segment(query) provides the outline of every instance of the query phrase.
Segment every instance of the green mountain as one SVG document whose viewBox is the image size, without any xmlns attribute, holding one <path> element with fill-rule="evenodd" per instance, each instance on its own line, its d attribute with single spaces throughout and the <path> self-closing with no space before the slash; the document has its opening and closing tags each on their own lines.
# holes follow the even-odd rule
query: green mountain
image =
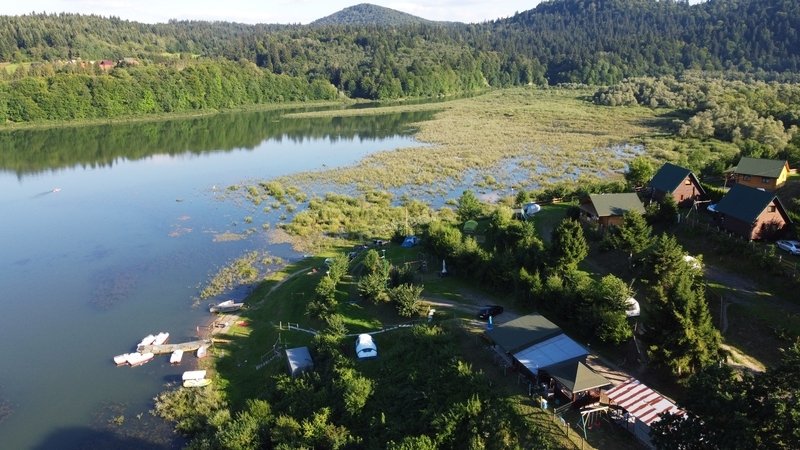
<svg viewBox="0 0 800 450">
<path fill-rule="evenodd" d="M 431 23 L 431 21 L 406 13 L 392 9 L 367 3 L 362 3 L 344 9 L 340 11 L 312 22 L 311 25 L 366 25 L 389 26 L 400 26 L 427 23 Z"/>
<path fill-rule="evenodd" d="M 609 85 L 634 76 L 680 75 L 688 70 L 741 72 L 764 79 L 800 80 L 800 2 L 793 0 L 713 0 L 693 5 L 681 0 L 551 0 L 509 18 L 476 24 L 434 22 L 375 5 L 359 4 L 307 25 L 252 25 L 222 22 L 176 21 L 154 25 L 92 15 L 62 14 L 36 14 L 20 16 L 0 16 L 0 62 L 23 63 L 13 77 L 46 76 L 68 70 L 63 61 L 138 58 L 146 67 L 159 66 L 173 67 L 179 75 L 183 66 L 199 59 L 248 63 L 266 72 L 318 83 L 329 83 L 345 96 L 374 99 L 441 96 L 466 93 L 489 87 L 535 84 L 580 83 Z M 153 78 L 143 70 L 128 67 L 126 73 L 148 80 Z M 0 69 L 0 78 L 12 76 Z"/>
</svg>

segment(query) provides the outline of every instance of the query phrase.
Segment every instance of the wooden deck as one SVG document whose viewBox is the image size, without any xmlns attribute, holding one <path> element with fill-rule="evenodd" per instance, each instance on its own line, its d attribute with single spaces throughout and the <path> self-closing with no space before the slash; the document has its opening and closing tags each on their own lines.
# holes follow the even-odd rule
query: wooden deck
<svg viewBox="0 0 800 450">
<path fill-rule="evenodd" d="M 162 354 L 171 353 L 179 349 L 188 352 L 194 351 L 205 345 L 211 345 L 212 341 L 210 340 L 198 340 L 189 342 L 174 344 L 150 345 L 140 347 L 138 352 L 143 353 L 150 352 L 156 354 Z"/>
</svg>

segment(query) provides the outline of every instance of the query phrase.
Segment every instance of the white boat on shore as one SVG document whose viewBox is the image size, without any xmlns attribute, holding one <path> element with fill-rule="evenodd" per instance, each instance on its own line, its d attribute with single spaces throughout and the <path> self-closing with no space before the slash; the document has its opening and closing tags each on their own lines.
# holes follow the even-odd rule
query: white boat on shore
<svg viewBox="0 0 800 450">
<path fill-rule="evenodd" d="M 167 332 L 159 332 L 155 337 L 152 344 L 155 345 L 161 345 L 165 343 L 166 343 L 169 338 L 169 333 Z"/>
<path fill-rule="evenodd" d="M 245 303 L 237 303 L 232 300 L 228 300 L 219 303 L 215 305 L 210 305 L 209 310 L 212 313 L 221 313 L 232 312 L 241 309 Z"/>
<path fill-rule="evenodd" d="M 149 361 L 155 357 L 154 353 L 149 352 L 145 353 L 133 353 L 129 354 L 128 359 L 127 357 L 128 363 L 132 366 L 138 366 L 143 364 Z"/>
<path fill-rule="evenodd" d="M 170 363 L 173 364 L 180 364 L 184 351 L 180 349 L 177 349 L 171 354 L 170 359 Z"/>
<path fill-rule="evenodd" d="M 187 380 L 183 381 L 183 386 L 188 388 L 189 387 L 202 387 L 210 385 L 213 381 L 210 379 L 200 379 L 196 380 Z"/>
<path fill-rule="evenodd" d="M 197 380 L 204 379 L 206 375 L 207 371 L 205 370 L 196 370 L 192 371 L 185 371 L 182 376 L 182 381 L 193 380 Z"/>
<path fill-rule="evenodd" d="M 131 354 L 130 353 L 126 353 L 112 357 L 116 365 L 123 365 L 128 364 L 128 359 Z"/>
<path fill-rule="evenodd" d="M 203 358 L 207 356 L 208 352 L 208 346 L 206 345 L 202 345 L 197 349 L 196 354 L 197 358 Z"/>
</svg>

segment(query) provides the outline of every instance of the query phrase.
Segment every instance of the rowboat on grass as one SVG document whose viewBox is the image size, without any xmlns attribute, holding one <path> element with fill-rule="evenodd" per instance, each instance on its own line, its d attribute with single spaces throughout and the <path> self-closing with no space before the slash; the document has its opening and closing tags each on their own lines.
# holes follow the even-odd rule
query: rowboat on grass
<svg viewBox="0 0 800 450">
<path fill-rule="evenodd" d="M 212 379 L 200 379 L 198 380 L 186 380 L 183 382 L 183 386 L 186 387 L 202 387 L 210 385 L 212 383 Z"/>
</svg>

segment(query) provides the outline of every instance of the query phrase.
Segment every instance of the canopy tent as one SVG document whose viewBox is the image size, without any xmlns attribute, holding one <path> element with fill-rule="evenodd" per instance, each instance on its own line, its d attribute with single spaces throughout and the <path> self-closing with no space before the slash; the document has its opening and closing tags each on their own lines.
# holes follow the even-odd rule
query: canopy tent
<svg viewBox="0 0 800 450">
<path fill-rule="evenodd" d="M 625 424 L 627 429 L 643 442 L 650 445 L 650 425 L 661 419 L 659 415 L 666 412 L 681 415 L 685 415 L 684 411 L 679 408 L 670 400 L 653 390 L 636 379 L 631 378 L 625 382 L 608 390 L 606 394 L 609 404 L 619 406 L 628 412 Z"/>
<path fill-rule="evenodd" d="M 546 370 L 548 374 L 568 390 L 574 394 L 611 385 L 610 381 L 601 375 L 596 373 L 583 363 L 579 361 L 570 362 L 549 367 Z"/>
<path fill-rule="evenodd" d="M 626 314 L 627 317 L 636 317 L 640 316 L 640 305 L 636 299 L 630 296 L 625 302 L 627 307 Z"/>
<path fill-rule="evenodd" d="M 286 349 L 286 352 L 290 373 L 292 377 L 296 376 L 305 371 L 313 368 L 313 362 L 308 347 L 299 347 L 295 348 Z"/>
<path fill-rule="evenodd" d="M 534 374 L 538 374 L 539 369 L 543 369 L 556 365 L 571 361 L 575 361 L 586 356 L 588 352 L 585 348 L 564 334 L 560 334 L 526 348 L 514 354 L 514 358 Z"/>
<path fill-rule="evenodd" d="M 533 217 L 537 213 L 541 211 L 541 207 L 538 203 L 526 203 L 528 204 L 523 205 L 522 210 L 521 210 L 523 218 L 527 219 Z"/>
<path fill-rule="evenodd" d="M 493 329 L 486 332 L 487 336 L 507 353 L 513 353 L 521 350 L 561 333 L 561 329 L 543 316 L 538 314 L 530 314 L 495 326 Z"/>
</svg>

